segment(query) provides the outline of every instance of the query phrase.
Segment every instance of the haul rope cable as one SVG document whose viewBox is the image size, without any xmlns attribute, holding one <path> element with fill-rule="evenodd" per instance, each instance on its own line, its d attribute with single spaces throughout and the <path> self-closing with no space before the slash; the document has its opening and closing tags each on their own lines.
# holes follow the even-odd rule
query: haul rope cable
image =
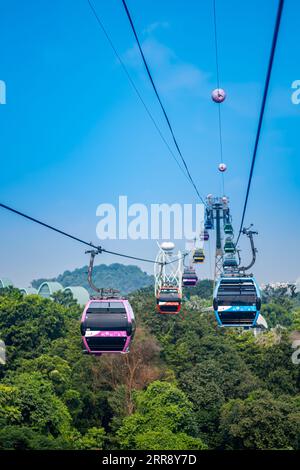
<svg viewBox="0 0 300 470">
<path fill-rule="evenodd" d="M 217 82 L 217 88 L 219 91 L 220 87 L 220 76 L 219 57 L 218 38 L 217 31 L 216 4 L 216 0 L 213 0 L 213 13 L 214 31 L 215 53 L 216 68 Z M 218 119 L 219 135 L 219 139 L 220 153 L 221 163 L 225 163 L 223 161 L 223 153 L 222 130 L 221 107 L 220 103 L 217 104 L 218 110 Z M 224 174 L 224 172 L 221 173 L 223 195 L 225 195 Z"/>
<path fill-rule="evenodd" d="M 105 253 L 126 258 L 139 261 L 146 262 L 154 264 L 170 264 L 175 262 L 182 258 L 177 257 L 173 260 L 165 263 L 158 263 L 157 261 L 145 258 L 136 257 L 122 253 L 111 251 L 99 246 L 94 245 L 92 242 L 88 242 L 75 236 L 55 227 L 51 225 L 41 221 L 29 215 L 15 209 L 0 202 L 0 207 L 18 215 L 51 230 L 71 239 L 95 249 L 100 253 Z"/>
<path fill-rule="evenodd" d="M 274 59 L 278 37 L 284 3 L 284 0 L 279 0 L 277 13 L 275 25 L 268 66 L 265 83 L 261 107 L 258 124 L 253 153 L 250 171 L 246 193 L 239 232 L 237 240 L 234 246 L 237 246 L 242 232 L 249 195 L 253 174 L 257 153 L 260 137 L 266 102 L 268 94 L 269 86 L 271 75 Z"/>
<path fill-rule="evenodd" d="M 189 178 L 184 169 L 181 165 L 173 151 L 164 136 L 152 114 L 131 76 L 125 64 L 117 50 L 111 38 L 103 24 L 98 14 L 90 0 L 87 0 L 91 10 L 95 17 L 107 40 L 126 75 L 130 84 L 141 102 L 149 117 L 156 129 L 158 133 L 168 150 L 172 157 L 187 180 L 190 182 Z"/>
<path fill-rule="evenodd" d="M 122 0 L 123 5 L 133 33 L 139 49 L 146 71 L 158 101 L 161 108 L 169 129 L 174 143 L 178 153 L 183 163 L 189 179 L 196 192 L 197 195 L 203 204 L 206 206 L 205 202 L 201 196 L 195 183 L 192 177 L 184 157 L 182 153 L 177 140 L 169 118 L 166 111 L 159 94 L 146 59 L 135 28 L 132 18 L 129 11 L 125 0 Z"/>
</svg>

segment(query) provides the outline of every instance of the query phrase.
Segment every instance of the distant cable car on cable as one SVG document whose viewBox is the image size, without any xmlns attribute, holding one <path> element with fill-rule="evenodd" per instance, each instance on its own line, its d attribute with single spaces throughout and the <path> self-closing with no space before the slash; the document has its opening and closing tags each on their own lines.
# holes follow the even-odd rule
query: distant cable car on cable
<svg viewBox="0 0 300 470">
<path fill-rule="evenodd" d="M 218 168 L 220 172 L 225 172 L 227 169 L 227 165 L 224 163 L 220 163 L 218 167 Z"/>
<path fill-rule="evenodd" d="M 225 240 L 224 247 L 224 252 L 227 253 L 235 253 L 236 249 L 235 245 L 231 238 L 227 237 Z"/>
<path fill-rule="evenodd" d="M 182 283 L 184 287 L 192 287 L 196 285 L 198 281 L 198 278 L 195 269 L 191 268 L 185 268 L 183 272 Z"/>
<path fill-rule="evenodd" d="M 181 307 L 182 295 L 178 288 L 173 286 L 162 286 L 157 295 L 156 302 L 156 308 L 158 313 L 163 314 L 176 314 L 180 311 Z"/>
<path fill-rule="evenodd" d="M 260 291 L 257 283 L 253 277 L 224 277 L 219 277 L 214 291 L 213 306 L 218 325 L 224 327 L 233 327 L 254 328 L 258 326 L 257 322 L 260 317 L 261 301 Z"/>
<path fill-rule="evenodd" d="M 228 235 L 233 235 L 234 231 L 233 233 L 233 228 L 231 224 L 232 223 L 225 223 L 224 226 L 224 233 Z"/>
<path fill-rule="evenodd" d="M 212 91 L 212 100 L 217 103 L 221 103 L 225 100 L 226 96 L 226 92 L 222 89 L 220 88 L 218 88 Z"/>
<path fill-rule="evenodd" d="M 182 292 L 182 280 L 183 260 L 184 258 L 179 251 L 176 257 L 173 256 L 174 243 L 166 242 L 159 245 L 159 251 L 156 258 L 156 262 L 154 266 L 155 289 L 156 307 L 156 311 L 161 314 L 176 314 L 181 310 Z"/>
<path fill-rule="evenodd" d="M 238 267 L 238 263 L 236 258 L 233 256 L 228 256 L 224 259 L 223 264 L 223 268 L 236 268 Z"/>
<path fill-rule="evenodd" d="M 135 319 L 133 310 L 128 300 L 119 296 L 118 291 L 111 289 L 99 289 L 93 284 L 92 277 L 94 258 L 98 252 L 94 250 L 89 252 L 91 256 L 88 274 L 88 279 L 90 286 L 101 295 L 90 299 L 84 309 L 81 320 L 81 331 L 85 352 L 89 354 L 98 355 L 109 353 L 128 353 L 132 341 L 135 333 Z"/>
<path fill-rule="evenodd" d="M 195 264 L 202 263 L 204 262 L 205 258 L 204 250 L 201 248 L 196 248 L 193 253 L 193 263 Z"/>
<path fill-rule="evenodd" d="M 205 212 L 204 227 L 204 231 L 211 230 L 214 228 L 214 223 L 213 214 L 212 210 L 208 209 L 207 208 Z M 207 201 L 211 204 L 212 199 L 209 199 L 210 194 L 208 197 L 207 195 Z"/>
<path fill-rule="evenodd" d="M 200 240 L 204 241 L 208 241 L 209 239 L 209 231 L 208 233 L 207 229 L 203 230 L 200 234 Z"/>
<path fill-rule="evenodd" d="M 208 218 L 207 217 L 204 224 L 204 228 L 207 230 L 211 230 L 215 227 L 214 226 L 212 219 Z"/>
</svg>

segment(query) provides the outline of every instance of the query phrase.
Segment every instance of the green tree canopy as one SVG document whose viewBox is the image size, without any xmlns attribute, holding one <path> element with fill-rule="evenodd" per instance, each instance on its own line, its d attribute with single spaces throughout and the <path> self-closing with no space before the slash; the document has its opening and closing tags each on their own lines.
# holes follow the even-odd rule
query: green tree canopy
<svg viewBox="0 0 300 470">
<path fill-rule="evenodd" d="M 231 400 L 227 403 L 223 405 L 221 412 L 221 423 L 220 427 L 223 435 L 223 443 L 226 448 L 243 449 L 286 449 L 297 448 L 299 440 L 300 422 L 299 408 L 292 402 L 289 403 L 285 398 L 279 399 L 275 399 L 268 391 L 264 391 L 254 393 L 244 400 L 239 399 Z"/>
<path fill-rule="evenodd" d="M 150 432 L 148 435 L 149 441 L 153 440 L 153 432 L 161 432 L 164 440 L 170 439 L 172 434 L 180 434 L 175 442 L 181 442 L 195 431 L 195 424 L 192 409 L 192 405 L 182 391 L 173 383 L 154 381 L 145 391 L 137 392 L 136 397 L 136 411 L 130 416 L 125 418 L 121 427 L 117 433 L 121 447 L 130 449 L 142 445 L 143 440 L 141 435 Z M 194 445 L 203 446 L 202 440 L 194 441 Z M 135 439 L 139 436 L 139 444 Z"/>
</svg>

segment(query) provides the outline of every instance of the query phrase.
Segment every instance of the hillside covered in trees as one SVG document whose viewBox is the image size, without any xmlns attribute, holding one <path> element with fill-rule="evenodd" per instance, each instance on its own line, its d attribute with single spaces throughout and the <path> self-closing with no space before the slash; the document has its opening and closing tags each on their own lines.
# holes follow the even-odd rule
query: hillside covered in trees
<svg viewBox="0 0 300 470">
<path fill-rule="evenodd" d="M 0 331 L 7 348 L 7 365 L 0 365 L 0 449 L 143 449 L 147 450 L 232 449 L 300 449 L 300 366 L 293 363 L 291 357 L 294 351 L 291 338 L 300 327 L 300 309 L 296 301 L 288 297 L 269 296 L 265 301 L 263 313 L 273 329 L 256 337 L 250 332 L 218 329 L 212 313 L 203 310 L 211 304 L 211 283 L 203 280 L 185 302 L 182 313 L 175 317 L 155 314 L 152 288 L 135 291 L 130 297 L 137 319 L 138 329 L 129 355 L 95 357 L 83 355 L 79 330 L 80 308 L 66 296 L 56 296 L 55 301 L 33 295 L 23 297 L 17 289 L 1 289 L 0 294 Z"/>
<path fill-rule="evenodd" d="M 113 288 L 119 290 L 124 295 L 125 295 L 139 289 L 153 285 L 154 281 L 154 277 L 141 270 L 138 266 L 132 265 L 125 265 L 117 263 L 109 265 L 102 264 L 94 266 L 93 273 L 93 278 L 96 285 L 106 288 Z M 45 281 L 58 281 L 63 287 L 74 286 L 81 286 L 86 288 L 91 294 L 92 292 L 87 280 L 87 276 L 88 266 L 83 266 L 85 267 L 75 269 L 74 271 L 67 271 L 54 278 L 43 278 L 32 281 L 32 286 L 37 288 Z"/>
</svg>

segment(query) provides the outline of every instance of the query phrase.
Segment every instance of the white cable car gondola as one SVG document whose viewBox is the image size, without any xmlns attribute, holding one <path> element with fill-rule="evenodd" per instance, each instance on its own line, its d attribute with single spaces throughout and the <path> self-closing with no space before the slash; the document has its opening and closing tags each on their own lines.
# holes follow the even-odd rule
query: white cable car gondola
<svg viewBox="0 0 300 470">
<path fill-rule="evenodd" d="M 173 255 L 174 243 L 169 242 L 165 242 L 159 245 L 159 251 L 156 258 L 156 262 L 154 266 L 155 286 L 156 307 L 156 311 L 161 314 L 176 314 L 180 311 L 182 299 L 182 280 L 183 258 L 179 251 L 175 259 Z"/>
</svg>

